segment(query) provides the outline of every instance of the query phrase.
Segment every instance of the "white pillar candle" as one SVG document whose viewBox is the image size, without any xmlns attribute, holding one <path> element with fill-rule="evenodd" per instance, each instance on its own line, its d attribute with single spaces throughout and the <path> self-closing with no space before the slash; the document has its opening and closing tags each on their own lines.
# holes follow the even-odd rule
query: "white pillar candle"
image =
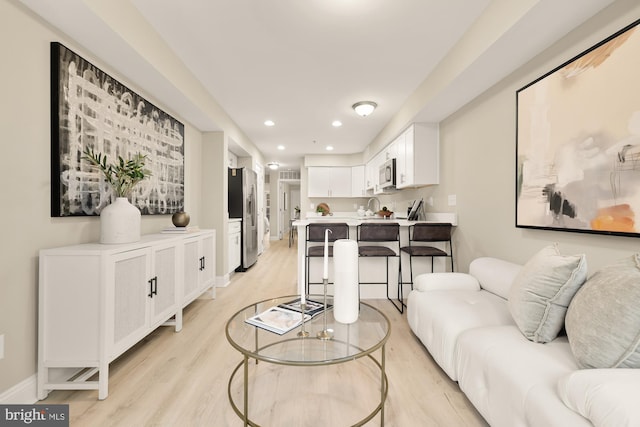
<svg viewBox="0 0 640 427">
<path fill-rule="evenodd" d="M 327 229 L 325 231 L 324 258 L 323 269 L 323 279 L 328 279 L 328 255 L 329 251 L 328 242 L 328 234 L 331 230 Z"/>
<path fill-rule="evenodd" d="M 359 314 L 359 294 L 358 271 L 358 246 L 356 241 L 345 239 L 339 239 L 334 244 L 334 317 L 337 322 L 348 324 L 356 322 Z"/>
</svg>

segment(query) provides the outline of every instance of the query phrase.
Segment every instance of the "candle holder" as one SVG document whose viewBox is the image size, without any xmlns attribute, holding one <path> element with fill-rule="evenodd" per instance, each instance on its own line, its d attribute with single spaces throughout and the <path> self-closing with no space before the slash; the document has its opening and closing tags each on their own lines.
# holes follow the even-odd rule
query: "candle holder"
<svg viewBox="0 0 640 427">
<path fill-rule="evenodd" d="M 301 338 L 307 337 L 309 336 L 309 332 L 305 330 L 305 312 L 306 306 L 305 302 L 300 304 L 301 309 L 301 313 L 302 319 L 301 329 L 297 334 L 298 337 L 303 337 Z"/>
<path fill-rule="evenodd" d="M 327 291 L 328 279 L 324 277 L 323 281 L 324 289 L 324 298 L 323 302 L 324 306 L 323 317 L 323 330 L 317 333 L 317 339 L 324 340 L 329 340 L 333 338 L 333 334 L 327 328 L 327 322 L 326 318 L 327 314 Z"/>
</svg>

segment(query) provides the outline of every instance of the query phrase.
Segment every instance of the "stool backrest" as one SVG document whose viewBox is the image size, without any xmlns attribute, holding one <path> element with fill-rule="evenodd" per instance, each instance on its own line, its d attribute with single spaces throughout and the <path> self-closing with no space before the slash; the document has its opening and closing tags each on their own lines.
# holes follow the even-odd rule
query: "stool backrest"
<svg viewBox="0 0 640 427">
<path fill-rule="evenodd" d="M 363 223 L 358 228 L 358 241 L 379 242 L 399 241 L 399 223 Z"/>
<path fill-rule="evenodd" d="M 451 241 L 452 224 L 448 223 L 419 223 L 412 226 L 412 230 L 410 238 L 411 241 L 428 242 Z"/>
<path fill-rule="evenodd" d="M 345 223 L 311 223 L 307 225 L 307 241 L 314 242 L 325 242 L 325 230 L 327 229 L 331 230 L 327 238 L 329 242 L 333 242 L 339 239 L 349 239 L 349 226 Z"/>
</svg>

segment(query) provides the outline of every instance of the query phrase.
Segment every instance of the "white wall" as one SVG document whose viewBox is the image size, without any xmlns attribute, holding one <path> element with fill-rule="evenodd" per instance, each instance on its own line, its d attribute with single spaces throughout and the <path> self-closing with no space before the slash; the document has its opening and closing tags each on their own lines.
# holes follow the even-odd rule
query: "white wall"
<svg viewBox="0 0 640 427">
<path fill-rule="evenodd" d="M 434 203 L 433 211 L 453 211 L 458 213 L 459 224 L 454 236 L 454 247 L 456 251 L 457 267 L 460 271 L 467 271 L 469 262 L 477 256 L 494 256 L 521 263 L 544 246 L 556 241 L 564 253 L 586 253 L 590 273 L 611 262 L 639 251 L 638 238 L 515 228 L 515 147 L 516 91 L 522 87 L 631 23 L 640 17 L 640 2 L 624 0 L 617 2 L 569 34 L 563 39 L 440 124 L 441 146 L 441 185 L 412 191 L 408 197 L 403 194 L 385 198 L 386 201 L 416 197 L 433 197 Z M 447 201 L 447 195 L 457 195 L 457 206 L 449 207 Z"/>
<path fill-rule="evenodd" d="M 38 253 L 40 249 L 94 241 L 99 238 L 99 217 L 50 218 L 50 89 L 49 42 L 58 40 L 178 119 L 185 123 L 185 210 L 191 214 L 193 224 L 199 222 L 201 183 L 201 133 L 147 93 L 143 92 L 75 43 L 53 30 L 12 2 L 2 1 L 0 5 L 0 22 L 5 38 L 0 66 L 0 128 L 2 132 L 2 155 L 0 161 L 3 206 L 0 212 L 0 221 L 4 225 L 3 242 L 0 257 L 0 334 L 5 334 L 5 358 L 0 361 L 0 394 L 36 373 L 37 357 L 37 331 Z M 156 232 L 172 223 L 169 215 L 142 216 L 142 233 Z"/>
</svg>

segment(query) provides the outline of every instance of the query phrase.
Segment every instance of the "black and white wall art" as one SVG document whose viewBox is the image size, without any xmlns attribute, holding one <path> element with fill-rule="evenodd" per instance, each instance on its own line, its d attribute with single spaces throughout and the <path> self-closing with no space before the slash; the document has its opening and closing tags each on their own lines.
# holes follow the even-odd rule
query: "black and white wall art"
<svg viewBox="0 0 640 427">
<path fill-rule="evenodd" d="M 108 157 L 108 162 L 113 162 L 120 156 L 126 160 L 138 152 L 147 156 L 145 167 L 153 174 L 136 186 L 130 196 L 131 203 L 139 208 L 143 214 L 169 214 L 184 210 L 184 125 L 180 122 L 60 43 L 51 42 L 51 132 L 52 140 L 51 163 L 51 217 L 96 215 L 112 201 L 112 191 L 99 172 L 82 159 L 83 152 L 87 146 Z"/>
</svg>

